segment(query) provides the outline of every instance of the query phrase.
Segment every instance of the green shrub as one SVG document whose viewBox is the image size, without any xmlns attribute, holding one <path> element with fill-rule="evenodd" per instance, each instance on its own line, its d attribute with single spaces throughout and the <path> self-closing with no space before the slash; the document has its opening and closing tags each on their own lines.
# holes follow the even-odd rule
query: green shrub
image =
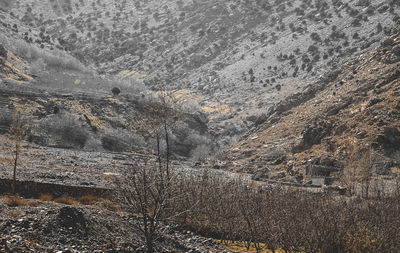
<svg viewBox="0 0 400 253">
<path fill-rule="evenodd" d="M 114 152 L 120 152 L 137 149 L 144 146 L 145 144 L 141 136 L 135 134 L 129 133 L 123 130 L 118 130 L 120 131 L 112 131 L 108 132 L 102 136 L 101 141 L 102 147 L 106 150 Z"/>
<path fill-rule="evenodd" d="M 41 122 L 40 127 L 41 131 L 46 134 L 52 139 L 47 141 L 54 141 L 57 146 L 65 148 L 83 148 L 88 140 L 88 132 L 82 125 L 76 117 L 71 114 L 65 113 L 61 113 L 47 119 Z"/>
<path fill-rule="evenodd" d="M 121 138 L 119 136 L 111 135 L 106 135 L 102 137 L 101 142 L 104 149 L 114 152 L 122 152 L 126 150 L 127 150 L 128 146 L 126 142 Z"/>
</svg>

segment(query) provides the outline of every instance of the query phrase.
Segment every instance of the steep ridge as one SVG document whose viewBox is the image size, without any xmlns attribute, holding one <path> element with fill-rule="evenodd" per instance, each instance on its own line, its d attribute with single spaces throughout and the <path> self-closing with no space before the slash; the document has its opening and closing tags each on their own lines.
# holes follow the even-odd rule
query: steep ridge
<svg viewBox="0 0 400 253">
<path fill-rule="evenodd" d="M 387 39 L 376 49 L 352 59 L 336 70 L 326 75 L 300 93 L 294 95 L 276 105 L 258 127 L 254 129 L 238 143 L 222 153 L 223 162 L 218 165 L 229 170 L 253 173 L 257 179 L 272 179 L 302 183 L 306 183 L 310 176 L 330 177 L 340 179 L 345 174 L 344 170 L 352 159 L 361 164 L 364 156 L 354 156 L 353 150 L 367 150 L 373 165 L 375 175 L 394 175 L 399 165 L 400 115 L 400 36 L 396 35 Z"/>
</svg>

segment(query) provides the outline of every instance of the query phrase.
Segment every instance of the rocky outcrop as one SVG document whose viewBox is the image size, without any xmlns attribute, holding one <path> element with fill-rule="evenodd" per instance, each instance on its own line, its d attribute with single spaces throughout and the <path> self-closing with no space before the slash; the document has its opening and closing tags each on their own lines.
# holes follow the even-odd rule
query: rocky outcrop
<svg viewBox="0 0 400 253">
<path fill-rule="evenodd" d="M 382 134 L 378 135 L 377 138 L 377 143 L 384 148 L 384 149 L 388 151 L 399 150 L 400 148 L 400 132 L 398 128 L 392 127 L 385 127 Z"/>
<path fill-rule="evenodd" d="M 317 121 L 312 124 L 306 126 L 302 134 L 301 140 L 299 144 L 294 147 L 293 146 L 292 153 L 298 153 L 308 149 L 312 147 L 313 145 L 321 143 L 322 139 L 330 135 L 333 127 L 333 123 L 327 120 L 320 120 L 318 121 Z"/>
</svg>

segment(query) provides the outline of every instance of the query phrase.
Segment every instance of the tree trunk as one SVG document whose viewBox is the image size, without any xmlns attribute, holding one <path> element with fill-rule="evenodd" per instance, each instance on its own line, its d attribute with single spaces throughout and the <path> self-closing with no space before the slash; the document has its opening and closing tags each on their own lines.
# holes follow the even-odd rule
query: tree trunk
<svg viewBox="0 0 400 253">
<path fill-rule="evenodd" d="M 153 241 L 151 237 L 146 237 L 146 241 L 147 251 L 149 253 L 153 253 L 155 252 L 154 249 Z"/>
<path fill-rule="evenodd" d="M 14 167 L 13 170 L 13 181 L 12 188 L 12 192 L 15 196 L 16 190 L 16 172 L 18 160 L 18 148 L 19 150 L 18 140 L 16 140 L 15 151 Z"/>
<path fill-rule="evenodd" d="M 168 122 L 164 122 L 165 139 L 166 143 L 166 166 L 167 180 L 170 180 L 169 165 L 169 158 L 170 152 L 169 141 L 169 137 L 167 123 Z"/>
</svg>

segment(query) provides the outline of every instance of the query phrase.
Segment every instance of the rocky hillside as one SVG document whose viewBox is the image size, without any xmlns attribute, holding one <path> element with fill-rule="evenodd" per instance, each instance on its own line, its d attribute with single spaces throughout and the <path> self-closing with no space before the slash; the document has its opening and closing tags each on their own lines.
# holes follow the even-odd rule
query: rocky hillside
<svg viewBox="0 0 400 253">
<path fill-rule="evenodd" d="M 85 148 L 91 150 L 105 150 L 117 152 L 137 150 L 153 146 L 150 139 L 144 139 L 138 132 L 142 130 L 139 125 L 148 106 L 155 102 L 159 94 L 147 89 L 140 80 L 122 78 L 110 75 L 100 76 L 90 68 L 86 66 L 67 52 L 54 48 L 49 44 L 41 46 L 24 40 L 14 31 L 21 30 L 30 30 L 26 24 L 19 21 L 9 13 L 2 13 L 8 21 L 13 20 L 19 24 L 10 28 L 6 25 L 0 26 L 0 133 L 6 131 L 11 121 L 13 109 L 18 108 L 29 123 L 27 139 L 41 145 L 48 145 L 67 148 Z M 183 114 L 171 139 L 172 150 L 177 157 L 192 157 L 192 151 L 201 146 L 211 146 L 203 153 L 206 155 L 215 148 L 220 147 L 219 140 L 211 141 L 211 137 L 216 135 L 209 130 L 208 123 L 208 117 L 200 108 L 192 106 L 190 102 L 184 100 L 189 96 L 194 97 L 189 90 L 171 91 L 171 99 L 181 110 Z M 60 134 L 69 127 L 74 127 L 76 133 L 72 143 L 66 144 L 65 139 Z M 53 128 L 53 135 L 48 131 Z"/>
<path fill-rule="evenodd" d="M 89 1 L 67 0 L 53 0 L 45 1 L 29 0 L 17 2 L 8 8 L 10 15 L 18 21 L 11 21 L 7 15 L 2 20 L 3 25 L 29 42 L 36 43 L 42 47 L 52 47 L 67 50 L 87 65 L 93 65 L 99 73 L 109 73 L 141 80 L 150 88 L 165 86 L 172 89 L 187 89 L 195 93 L 190 98 L 197 97 L 196 103 L 210 114 L 216 133 L 222 134 L 224 128 L 231 126 L 233 135 L 239 135 L 254 122 L 254 115 L 260 115 L 272 105 L 289 95 L 299 91 L 322 72 L 331 68 L 335 68 L 353 56 L 365 52 L 378 45 L 382 39 L 396 30 L 399 24 L 399 2 L 395 0 L 348 0 L 244 1 L 174 1 L 170 0 L 124 1 L 117 2 L 107 0 Z M 27 25 L 27 29 L 17 25 Z"/>
<path fill-rule="evenodd" d="M 310 157 L 321 156 L 323 163 L 301 156 L 319 145 L 333 133 L 345 133 L 338 123 L 345 119 L 339 114 L 354 105 L 362 105 L 370 96 L 367 89 L 364 99 L 355 86 L 368 85 L 381 78 L 388 78 L 382 67 L 395 68 L 393 63 L 379 59 L 380 65 L 372 67 L 373 61 L 367 63 L 371 71 L 362 79 L 358 67 L 386 37 L 399 31 L 399 2 L 393 0 L 299 1 L 218 1 L 123 1 L 117 4 L 112 1 L 101 0 L 90 2 L 67 0 L 36 1 L 29 0 L 4 7 L 1 16 L 2 44 L 6 46 L 2 60 L 5 79 L 24 81 L 26 85 L 13 85 L 11 89 L 7 81 L 3 82 L 9 91 L 30 89 L 40 93 L 51 92 L 54 101 L 14 101 L 35 110 L 28 112 L 36 117 L 54 116 L 54 108 L 63 108 L 77 115 L 81 123 L 91 131 L 106 129 L 97 139 L 103 140 L 109 129 L 118 129 L 119 139 L 126 139 L 129 118 L 137 109 L 137 104 L 149 95 L 148 89 L 169 88 L 197 114 L 182 127 L 189 126 L 189 130 L 177 135 L 177 147 L 187 144 L 181 151 L 187 156 L 197 147 L 206 147 L 213 143 L 211 151 L 231 143 L 253 126 L 265 129 L 265 139 L 254 133 L 227 152 L 225 157 L 236 162 L 226 166 L 238 171 L 254 172 L 265 167 L 276 167 L 278 171 L 290 164 L 287 172 L 275 176 L 283 178 L 292 177 L 301 182 L 308 163 L 319 163 L 336 171 L 341 171 L 346 156 L 334 148 L 341 147 L 341 142 L 333 144 L 327 155 L 310 153 Z M 363 128 L 362 141 L 369 140 L 367 135 L 389 134 L 381 127 L 370 132 Z M 110 96 L 110 90 L 117 86 L 122 92 L 117 98 Z M 142 143 L 137 138 L 131 142 Z M 379 51 L 374 54 L 389 54 Z M 305 92 L 296 94 L 305 87 Z M 49 112 L 46 103 L 51 103 Z M 63 94 L 61 99 L 55 94 Z M 346 129 L 356 129 L 348 125 Z M 297 159 L 292 161 L 289 155 Z"/>
<path fill-rule="evenodd" d="M 382 176 L 394 176 L 398 172 L 400 148 L 399 144 L 400 138 L 399 110 L 400 102 L 400 36 L 396 35 L 383 41 L 380 46 L 376 49 L 352 59 L 336 70 L 325 75 L 302 92 L 291 96 L 273 107 L 262 124 L 255 128 L 237 144 L 223 154 L 225 161 L 221 166 L 231 170 L 254 173 L 256 178 L 282 180 L 293 182 L 304 183 L 312 176 L 323 177 L 341 177 L 346 174 L 346 169 L 354 162 L 363 166 L 370 166 L 373 175 Z"/>
</svg>

